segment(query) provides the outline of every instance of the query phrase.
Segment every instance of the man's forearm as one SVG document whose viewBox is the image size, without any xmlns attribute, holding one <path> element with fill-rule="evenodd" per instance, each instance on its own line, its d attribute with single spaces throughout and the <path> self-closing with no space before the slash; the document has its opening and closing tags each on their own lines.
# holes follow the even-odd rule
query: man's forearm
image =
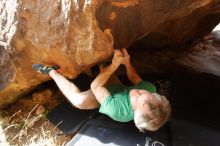
<svg viewBox="0 0 220 146">
<path fill-rule="evenodd" d="M 142 80 L 140 76 L 139 76 L 134 68 L 131 63 L 127 63 L 125 66 L 126 68 L 126 72 L 127 76 L 132 83 L 132 84 L 136 85 L 134 84 L 137 84 Z"/>
<path fill-rule="evenodd" d="M 118 66 L 113 64 L 110 65 L 103 70 L 103 71 L 98 74 L 98 75 L 94 80 L 91 85 L 91 87 L 104 86 L 105 84 L 113 73 L 117 70 Z"/>
</svg>

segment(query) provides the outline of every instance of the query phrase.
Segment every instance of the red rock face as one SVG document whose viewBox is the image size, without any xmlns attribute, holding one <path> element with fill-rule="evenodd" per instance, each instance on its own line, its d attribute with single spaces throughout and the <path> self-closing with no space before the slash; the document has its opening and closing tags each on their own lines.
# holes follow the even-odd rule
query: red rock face
<svg viewBox="0 0 220 146">
<path fill-rule="evenodd" d="M 0 104 L 9 102 L 38 84 L 49 79 L 48 77 L 36 73 L 31 67 L 33 63 L 41 63 L 49 65 L 56 64 L 61 67 L 61 72 L 66 76 L 71 77 L 75 77 L 84 70 L 90 66 L 111 56 L 113 51 L 112 47 L 113 43 L 111 32 L 107 29 L 103 31 L 99 29 L 95 15 L 96 8 L 99 4 L 99 1 L 93 1 L 81 2 L 68 0 L 48 1 L 44 1 L 36 0 L 38 1 L 22 0 L 18 1 L 6 0 L 2 0 L 1 5 L 1 45 L 5 47 L 1 49 L 1 61 L 2 62 L 1 81 Z"/>
<path fill-rule="evenodd" d="M 104 1 L 100 0 L 49 0 L 45 1 L 37 0 L 2 0 L 0 3 L 0 42 L 1 48 L 0 53 L 0 85 L 1 89 L 0 94 L 0 106 L 14 101 L 37 85 L 49 79 L 47 76 L 41 75 L 32 70 L 31 65 L 34 63 L 41 63 L 49 65 L 56 64 L 61 67 L 61 71 L 65 76 L 73 78 L 93 65 L 110 58 L 114 48 L 128 47 L 137 40 L 147 36 L 152 36 L 158 40 L 150 44 L 153 46 L 159 43 L 162 37 L 163 43 L 159 47 L 170 46 L 178 46 L 195 37 L 200 37 L 211 31 L 214 26 L 219 22 L 219 6 L 220 0 L 187 0 L 183 1 L 177 0 L 173 1 L 149 0 L 108 0 Z M 148 40 L 156 40 L 152 38 Z"/>
</svg>

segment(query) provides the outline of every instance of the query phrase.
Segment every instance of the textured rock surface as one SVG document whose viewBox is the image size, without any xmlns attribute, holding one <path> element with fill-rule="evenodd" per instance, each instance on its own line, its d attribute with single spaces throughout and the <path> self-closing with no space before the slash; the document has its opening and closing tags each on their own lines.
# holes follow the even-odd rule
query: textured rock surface
<svg viewBox="0 0 220 146">
<path fill-rule="evenodd" d="M 176 71 L 180 71 L 185 72 L 183 71 L 192 72 L 202 72 L 214 74 L 220 77 L 220 31 L 215 31 L 208 35 L 202 39 L 199 39 L 195 46 L 189 48 L 183 47 L 185 48 L 175 49 L 163 49 L 159 51 L 154 51 L 150 50 L 142 51 L 144 49 L 136 49 L 132 48 L 128 51 L 132 54 L 132 61 L 133 63 L 136 67 L 139 73 L 163 73 L 167 74 L 168 73 L 172 73 Z M 140 44 L 132 46 L 139 48 L 139 45 L 144 46 Z"/>
<path fill-rule="evenodd" d="M 203 40 L 194 47 L 191 49 L 185 52 L 179 56 L 176 61 L 180 64 L 181 64 L 190 69 L 198 72 L 204 72 L 214 74 L 218 76 L 220 76 L 220 31 L 217 31 L 212 34 L 211 34 L 203 39 Z"/>
<path fill-rule="evenodd" d="M 31 88 L 44 81 L 48 80 L 48 77 L 38 74 L 32 70 L 31 66 L 33 63 L 56 64 L 60 66 L 64 75 L 71 77 L 75 77 L 84 70 L 93 64 L 97 62 L 105 59 L 112 55 L 112 46 L 113 42 L 111 34 L 108 30 L 101 31 L 98 26 L 94 13 L 99 4 L 99 1 L 77 1 L 59 0 L 55 1 L 51 0 L 47 1 L 43 1 L 39 0 L 35 1 L 23 0 L 16 1 L 12 0 L 3 0 L 1 3 L 1 31 L 0 38 L 2 47 L 1 50 L 1 81 L 0 104 L 10 102 L 17 97 L 32 89 Z"/>
<path fill-rule="evenodd" d="M 104 1 L 100 0 L 49 0 L 45 1 L 37 0 L 2 0 L 0 3 L 0 42 L 1 48 L 0 53 L 0 89 L 0 106 L 14 101 L 37 85 L 49 79 L 48 77 L 38 74 L 31 69 L 32 63 L 56 64 L 61 66 L 61 72 L 68 77 L 75 77 L 84 70 L 99 62 L 109 58 L 112 54 L 112 48 L 128 47 L 133 43 L 141 38 L 145 38 L 147 44 L 144 48 L 151 45 L 153 49 L 168 47 L 179 46 L 196 37 L 200 37 L 211 31 L 220 19 L 220 0 L 151 0 L 108 0 Z"/>
</svg>

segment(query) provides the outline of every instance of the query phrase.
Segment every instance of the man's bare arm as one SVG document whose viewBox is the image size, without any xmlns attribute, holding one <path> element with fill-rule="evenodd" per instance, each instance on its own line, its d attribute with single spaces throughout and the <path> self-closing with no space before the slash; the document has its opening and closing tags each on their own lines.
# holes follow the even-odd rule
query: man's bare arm
<svg viewBox="0 0 220 146">
<path fill-rule="evenodd" d="M 135 85 L 141 82 L 142 80 L 140 76 L 138 75 L 136 71 L 132 65 L 130 61 L 130 56 L 126 50 L 126 49 L 123 48 L 122 50 L 124 57 L 124 61 L 121 63 L 125 65 L 126 69 L 126 73 L 129 79 L 133 85 Z"/>
<path fill-rule="evenodd" d="M 106 88 L 104 86 L 105 84 L 113 73 L 115 72 L 120 65 L 123 60 L 123 55 L 121 51 L 117 50 L 114 53 L 114 58 L 113 56 L 112 64 L 107 67 L 101 71 L 91 84 L 91 89 L 96 98 L 100 104 L 103 102 L 106 97 L 110 95 L 110 94 Z"/>
<path fill-rule="evenodd" d="M 126 73 L 129 79 L 132 83 L 134 85 L 136 85 L 142 81 L 141 77 L 139 76 L 134 68 L 131 63 L 129 63 L 125 65 L 126 69 Z"/>
</svg>

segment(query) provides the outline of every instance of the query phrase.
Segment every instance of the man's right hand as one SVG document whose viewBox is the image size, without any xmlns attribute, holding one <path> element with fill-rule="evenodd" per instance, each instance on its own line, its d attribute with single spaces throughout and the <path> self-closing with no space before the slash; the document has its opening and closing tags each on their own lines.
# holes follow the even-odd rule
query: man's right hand
<svg viewBox="0 0 220 146">
<path fill-rule="evenodd" d="M 122 63 L 122 64 L 126 66 L 126 65 L 130 64 L 130 56 L 125 48 L 123 48 L 122 50 L 121 48 L 124 58 L 124 59 Z"/>
<path fill-rule="evenodd" d="M 121 63 L 122 65 L 123 60 L 124 62 L 123 52 L 122 54 L 121 50 L 116 50 L 118 49 L 114 50 L 114 55 L 112 60 L 112 64 L 118 67 Z"/>
<path fill-rule="evenodd" d="M 137 85 L 142 80 L 140 76 L 138 75 L 136 71 L 132 65 L 130 61 L 130 56 L 125 48 L 124 48 L 122 49 L 121 49 L 123 53 L 124 57 L 124 59 L 122 63 L 123 64 L 125 65 L 126 69 L 126 73 L 129 79 L 133 85 Z"/>
</svg>

